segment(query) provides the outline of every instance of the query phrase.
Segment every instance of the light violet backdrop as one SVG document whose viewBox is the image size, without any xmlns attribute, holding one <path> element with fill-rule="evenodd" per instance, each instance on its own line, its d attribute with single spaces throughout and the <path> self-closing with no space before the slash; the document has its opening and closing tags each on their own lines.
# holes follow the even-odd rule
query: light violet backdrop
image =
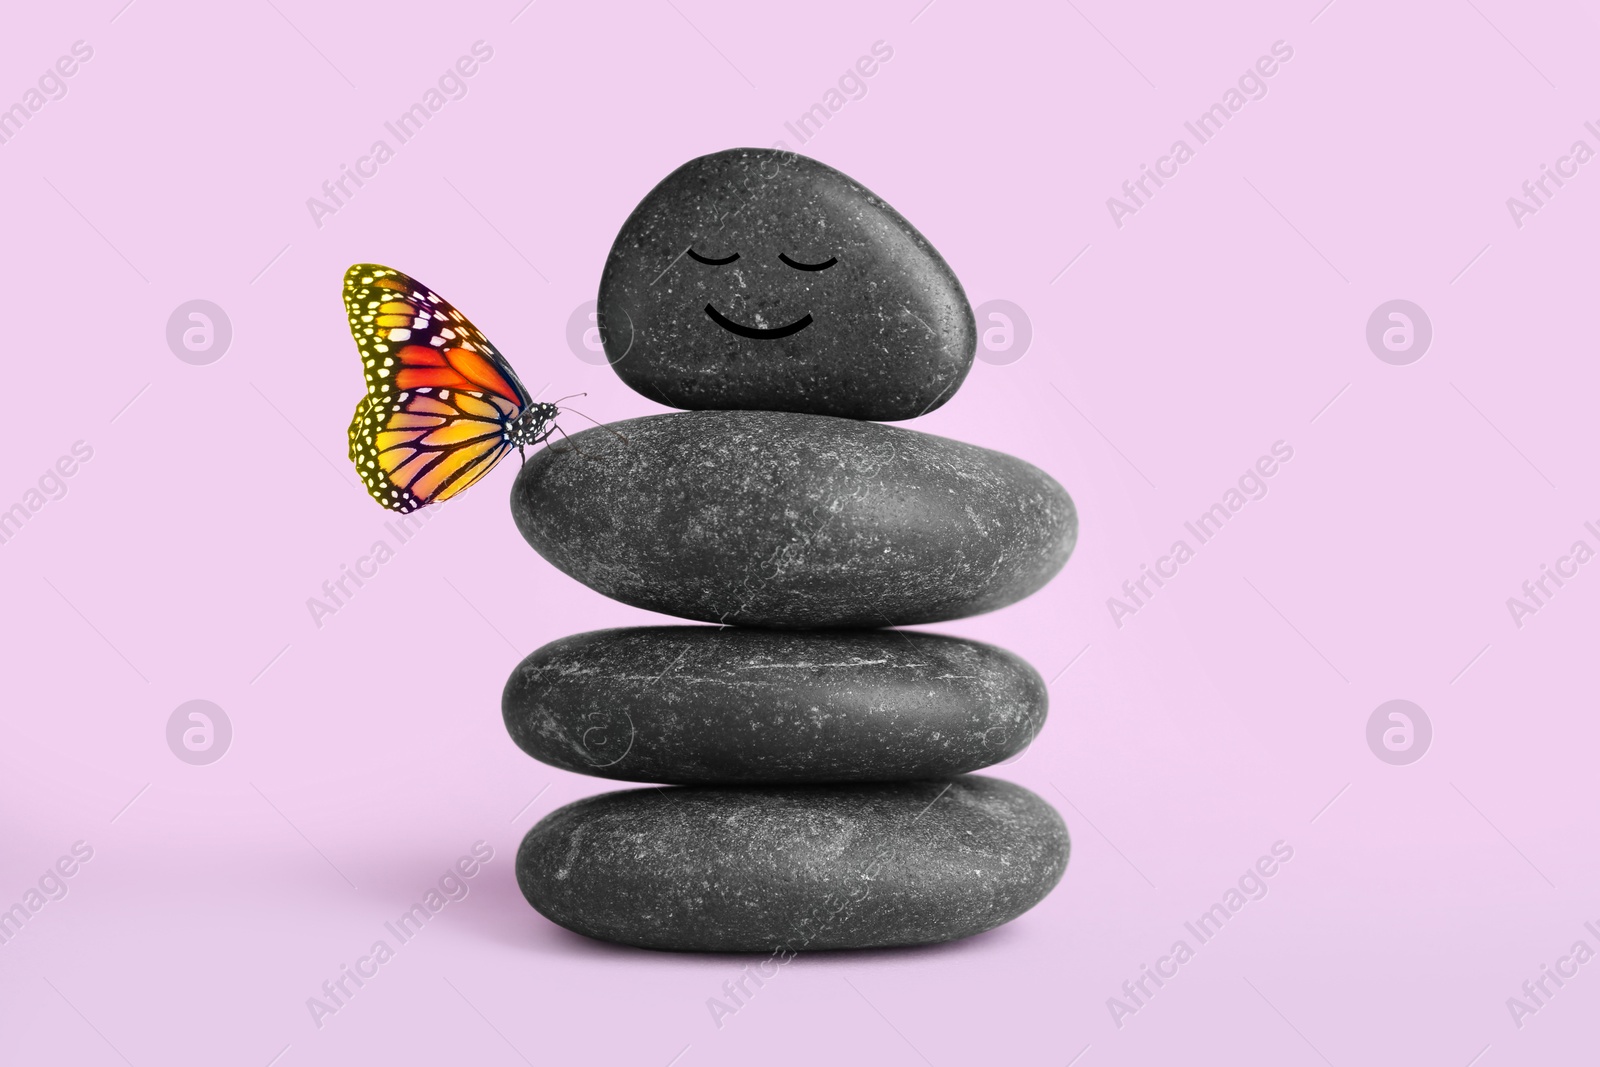
<svg viewBox="0 0 1600 1067">
<path fill-rule="evenodd" d="M 1599 523 L 1594 302 L 1600 161 L 1583 166 L 1518 226 L 1505 202 L 1600 120 L 1596 15 L 1577 4 L 1476 0 L 1000 5 L 949 0 L 761 6 L 697 0 L 629 4 L 96 0 L 11 9 L 0 45 L 0 107 L 19 100 L 80 39 L 94 54 L 0 151 L 7 392 L 0 508 L 19 502 L 78 440 L 94 453 L 0 550 L 4 635 L 0 907 L 10 907 L 79 841 L 94 854 L 0 951 L 0 1062 L 98 1065 L 423 1063 L 786 1064 L 1552 1064 L 1594 1047 L 1600 962 L 1590 961 L 1518 1023 L 1506 1003 L 1600 924 L 1595 818 L 1597 562 L 1586 565 L 1518 627 L 1505 602 Z M 342 455 L 361 378 L 338 296 L 344 267 L 368 259 L 413 271 L 472 316 L 546 397 L 587 390 L 583 411 L 608 421 L 661 410 L 569 347 L 567 333 L 628 210 L 670 169 L 702 152 L 782 141 L 846 172 L 889 200 L 942 250 L 976 304 L 1010 300 L 1032 323 L 1029 349 L 986 352 L 955 399 L 912 426 L 1024 456 L 1062 481 L 1082 509 L 1081 546 L 1059 579 L 1022 605 L 934 628 L 1010 647 L 1051 679 L 1051 717 L 1036 745 L 997 774 L 1035 789 L 1064 813 L 1075 847 L 1060 888 L 1012 925 L 945 948 L 802 957 L 716 1026 L 706 1005 L 749 959 L 641 953 L 583 941 L 531 912 L 511 878 L 515 844 L 539 817 L 610 784 L 530 762 L 504 734 L 498 695 L 519 657 L 559 635 L 663 619 L 606 600 L 557 573 L 522 543 L 508 515 L 510 462 L 436 517 L 319 629 L 306 601 L 389 532 Z M 319 1028 L 306 1004 L 479 839 L 495 853 L 469 887 Z M 1294 458 L 1135 615 L 1114 622 L 1108 601 L 1279 440 Z M 306 205 L 480 39 L 494 55 L 345 206 L 316 226 Z M 165 340 L 168 316 L 194 298 L 215 302 L 232 321 L 232 346 L 209 366 L 181 362 Z M 1369 316 L 1392 299 L 1412 300 L 1432 321 L 1432 347 L 1408 366 L 1380 361 L 1365 339 Z M 190 766 L 167 746 L 168 717 L 196 698 L 223 708 L 234 734 L 219 762 Z M 1393 698 L 1418 704 L 1434 730 L 1423 759 L 1393 766 L 1368 747 L 1368 717 Z M 1280 840 L 1294 857 L 1204 946 L 1184 930 Z M 1206 145 L 1184 129 L 1281 40 L 1293 55 Z M 894 54 L 803 146 L 787 128 L 881 40 Z M 1119 228 L 1106 202 L 1181 137 L 1196 153 Z M 1195 955 L 1118 1025 L 1107 1002 L 1182 937 Z"/>
</svg>

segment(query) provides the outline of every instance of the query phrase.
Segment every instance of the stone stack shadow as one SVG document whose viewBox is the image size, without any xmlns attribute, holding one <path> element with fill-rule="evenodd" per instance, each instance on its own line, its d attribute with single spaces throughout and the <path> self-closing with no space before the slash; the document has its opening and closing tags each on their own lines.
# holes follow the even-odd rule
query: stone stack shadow
<svg viewBox="0 0 1600 1067">
<path fill-rule="evenodd" d="M 1044 472 L 1012 456 L 882 423 L 920 416 L 952 396 L 972 365 L 975 325 L 961 285 L 927 240 L 881 200 L 839 172 L 791 153 L 743 148 L 691 160 L 649 194 L 620 231 L 602 279 L 599 306 L 607 353 L 622 379 L 649 398 L 686 410 L 589 429 L 530 458 L 513 486 L 512 512 L 523 537 L 554 566 L 607 597 L 706 625 L 613 628 L 559 639 L 527 656 L 508 679 L 502 708 L 511 738 L 535 759 L 581 774 L 665 786 L 606 793 L 558 809 L 527 833 L 516 860 L 518 884 L 534 908 L 563 927 L 603 940 L 656 949 L 770 952 L 928 944 L 972 935 L 1015 918 L 1043 898 L 1064 875 L 1070 843 L 1059 815 L 1037 795 L 1006 781 L 969 774 L 1021 752 L 1044 724 L 1048 694 L 1039 673 L 1015 655 L 987 644 L 893 627 L 956 619 L 1006 606 L 1036 591 L 1061 569 L 1076 542 L 1077 516 L 1068 494 Z"/>
</svg>

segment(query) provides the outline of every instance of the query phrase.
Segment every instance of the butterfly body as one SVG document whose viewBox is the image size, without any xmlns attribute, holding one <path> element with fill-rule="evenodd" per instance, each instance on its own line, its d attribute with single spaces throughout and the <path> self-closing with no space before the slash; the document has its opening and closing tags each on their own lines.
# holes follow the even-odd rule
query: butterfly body
<svg viewBox="0 0 1600 1067">
<path fill-rule="evenodd" d="M 450 498 L 480 479 L 510 451 L 539 444 L 553 432 L 557 406 L 534 401 L 505 359 L 479 329 L 450 304 L 427 287 L 399 271 L 374 264 L 356 264 L 345 275 L 343 292 L 349 325 L 361 355 L 367 388 L 349 427 L 349 456 L 375 500 L 394 511 L 407 512 Z"/>
</svg>

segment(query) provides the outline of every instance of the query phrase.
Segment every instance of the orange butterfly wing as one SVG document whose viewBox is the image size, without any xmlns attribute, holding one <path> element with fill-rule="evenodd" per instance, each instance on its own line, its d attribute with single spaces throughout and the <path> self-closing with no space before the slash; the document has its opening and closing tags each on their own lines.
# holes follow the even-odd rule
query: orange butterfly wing
<svg viewBox="0 0 1600 1067">
<path fill-rule="evenodd" d="M 345 275 L 343 292 L 350 328 L 362 358 L 367 388 L 349 427 L 349 455 L 372 496 L 387 508 L 406 513 L 454 496 L 486 474 L 511 448 L 510 426 L 533 401 L 509 364 L 482 332 L 448 302 L 406 274 L 377 264 L 356 264 Z"/>
</svg>

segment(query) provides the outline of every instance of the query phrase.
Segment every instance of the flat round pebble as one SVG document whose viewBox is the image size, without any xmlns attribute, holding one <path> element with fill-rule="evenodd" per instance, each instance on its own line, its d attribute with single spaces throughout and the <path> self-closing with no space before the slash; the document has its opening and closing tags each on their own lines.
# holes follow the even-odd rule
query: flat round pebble
<svg viewBox="0 0 1600 1067">
<path fill-rule="evenodd" d="M 888 421 L 914 418 L 948 401 L 970 370 L 977 339 L 973 313 L 957 277 L 926 238 L 882 199 L 837 170 L 804 156 L 771 149 L 733 149 L 694 159 L 673 172 L 649 193 L 621 227 L 604 268 L 596 306 L 607 357 L 623 381 L 648 398 L 678 408 L 784 410 Z"/>
<path fill-rule="evenodd" d="M 539 452 L 522 467 L 512 489 L 512 514 L 525 539 L 555 567 L 604 595 L 649 610 L 700 621 L 782 628 L 863 628 L 950 620 L 1001 608 L 1035 592 L 1061 569 L 1077 540 L 1077 514 L 1067 493 L 1053 478 L 1019 458 L 949 439 L 871 422 L 782 412 L 702 411 L 651 416 L 588 430 Z"/>
<path fill-rule="evenodd" d="M 947 777 L 998 763 L 1026 747 L 1044 723 L 1048 699 L 1044 682 L 1033 668 L 1009 652 L 974 641 L 916 632 L 884 631 L 803 633 L 695 626 L 610 629 L 561 638 L 528 655 L 510 676 L 503 697 L 504 720 L 514 741 L 533 758 L 570 771 L 619 780 L 681 784 L 888 781 Z"/>
<path fill-rule="evenodd" d="M 541 914 L 565 928 L 594 938 L 644 948 L 697 951 L 770 952 L 922 945 L 968 937 L 1014 919 L 1040 901 L 1060 880 L 1068 863 L 1069 839 L 1061 818 L 1044 800 L 1020 786 L 992 778 L 967 776 L 947 781 L 775 787 L 680 787 L 619 791 L 579 800 L 547 816 L 526 835 L 516 859 L 517 880 L 526 898 Z"/>
</svg>

